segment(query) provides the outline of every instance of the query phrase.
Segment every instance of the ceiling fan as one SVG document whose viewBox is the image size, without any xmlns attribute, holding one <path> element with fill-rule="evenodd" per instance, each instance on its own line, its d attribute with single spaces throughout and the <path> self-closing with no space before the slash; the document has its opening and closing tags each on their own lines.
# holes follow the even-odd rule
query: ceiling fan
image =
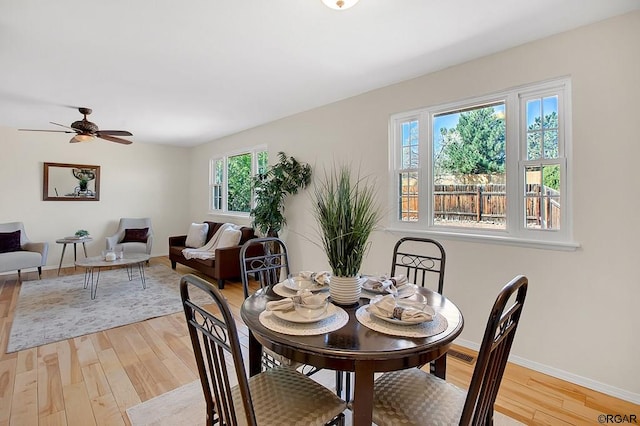
<svg viewBox="0 0 640 426">
<path fill-rule="evenodd" d="M 24 131 L 60 132 L 63 133 L 77 133 L 70 141 L 70 143 L 74 143 L 88 141 L 96 137 L 109 141 L 124 144 L 130 144 L 133 142 L 116 136 L 133 136 L 131 132 L 122 130 L 100 130 L 96 124 L 87 120 L 87 115 L 91 115 L 92 111 L 90 108 L 80 107 L 78 109 L 80 113 L 84 115 L 84 119 L 73 122 L 70 127 L 52 121 L 51 124 L 66 128 L 71 130 L 47 130 L 25 129 L 18 129 Z"/>
</svg>

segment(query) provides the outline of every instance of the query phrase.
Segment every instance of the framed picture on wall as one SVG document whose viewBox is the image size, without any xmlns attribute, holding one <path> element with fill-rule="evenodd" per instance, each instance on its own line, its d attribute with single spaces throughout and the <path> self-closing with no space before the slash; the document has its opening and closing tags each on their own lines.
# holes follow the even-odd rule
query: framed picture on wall
<svg viewBox="0 0 640 426">
<path fill-rule="evenodd" d="M 45 162 L 43 174 L 43 201 L 99 201 L 100 177 L 100 166 L 94 165 L 73 164 L 61 163 L 51 163 Z"/>
</svg>

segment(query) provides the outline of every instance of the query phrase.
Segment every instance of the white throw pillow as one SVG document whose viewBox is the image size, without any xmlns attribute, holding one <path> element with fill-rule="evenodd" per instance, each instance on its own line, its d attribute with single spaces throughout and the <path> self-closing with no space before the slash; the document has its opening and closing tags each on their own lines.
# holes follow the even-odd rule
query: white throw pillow
<svg viewBox="0 0 640 426">
<path fill-rule="evenodd" d="M 230 228 L 226 228 L 223 232 L 220 237 L 219 241 L 216 248 L 223 248 L 235 246 L 239 244 L 243 232 L 238 229 Z"/>
<path fill-rule="evenodd" d="M 208 224 L 206 223 L 198 224 L 200 223 L 192 223 L 189 229 L 185 243 L 187 247 L 195 248 L 199 248 L 203 246 L 206 242 L 207 235 L 208 231 Z"/>
</svg>

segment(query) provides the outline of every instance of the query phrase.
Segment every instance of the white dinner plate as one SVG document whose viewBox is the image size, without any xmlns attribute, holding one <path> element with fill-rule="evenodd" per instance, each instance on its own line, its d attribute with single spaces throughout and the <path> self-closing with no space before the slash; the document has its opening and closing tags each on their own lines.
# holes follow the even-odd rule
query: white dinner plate
<svg viewBox="0 0 640 426">
<path fill-rule="evenodd" d="M 303 317 L 294 310 L 286 311 L 271 311 L 272 314 L 281 319 L 287 321 L 295 323 L 312 323 L 320 321 L 329 318 L 334 315 L 335 315 L 338 309 L 335 305 L 329 304 L 325 313 L 321 316 L 317 318 L 311 319 Z"/>
<path fill-rule="evenodd" d="M 419 319 L 404 321 L 394 318 L 390 318 L 383 316 L 377 314 L 369 310 L 368 311 L 371 315 L 375 317 L 390 323 L 400 325 L 413 325 L 422 323 L 432 321 L 435 316 L 435 312 L 432 307 L 427 306 L 423 308 L 423 311 L 431 315 L 431 319 Z"/>
</svg>

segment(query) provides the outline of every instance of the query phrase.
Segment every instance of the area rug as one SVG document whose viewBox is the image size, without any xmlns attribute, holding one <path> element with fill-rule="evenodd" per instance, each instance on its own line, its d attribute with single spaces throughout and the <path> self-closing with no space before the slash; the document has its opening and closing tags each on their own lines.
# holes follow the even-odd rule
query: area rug
<svg viewBox="0 0 640 426">
<path fill-rule="evenodd" d="M 133 278 L 130 282 L 125 268 L 106 270 L 101 272 L 95 301 L 90 299 L 90 288 L 83 289 L 84 273 L 49 279 L 23 282 L 20 290 L 7 349 L 7 353 L 84 335 L 181 311 L 182 307 L 179 291 L 179 282 L 181 275 L 163 265 L 145 266 L 146 289 L 143 289 L 136 267 Z M 200 300 L 206 303 L 207 299 Z"/>
<path fill-rule="evenodd" d="M 180 424 L 198 426 L 205 426 L 205 403 L 203 398 L 201 385 L 199 381 L 195 381 L 137 405 L 126 410 L 128 416 L 132 426 L 171 426 Z M 494 415 L 494 426 L 518 426 L 524 424 L 496 411 Z M 351 412 L 347 410 L 345 414 L 345 425 L 352 426 Z"/>
</svg>

